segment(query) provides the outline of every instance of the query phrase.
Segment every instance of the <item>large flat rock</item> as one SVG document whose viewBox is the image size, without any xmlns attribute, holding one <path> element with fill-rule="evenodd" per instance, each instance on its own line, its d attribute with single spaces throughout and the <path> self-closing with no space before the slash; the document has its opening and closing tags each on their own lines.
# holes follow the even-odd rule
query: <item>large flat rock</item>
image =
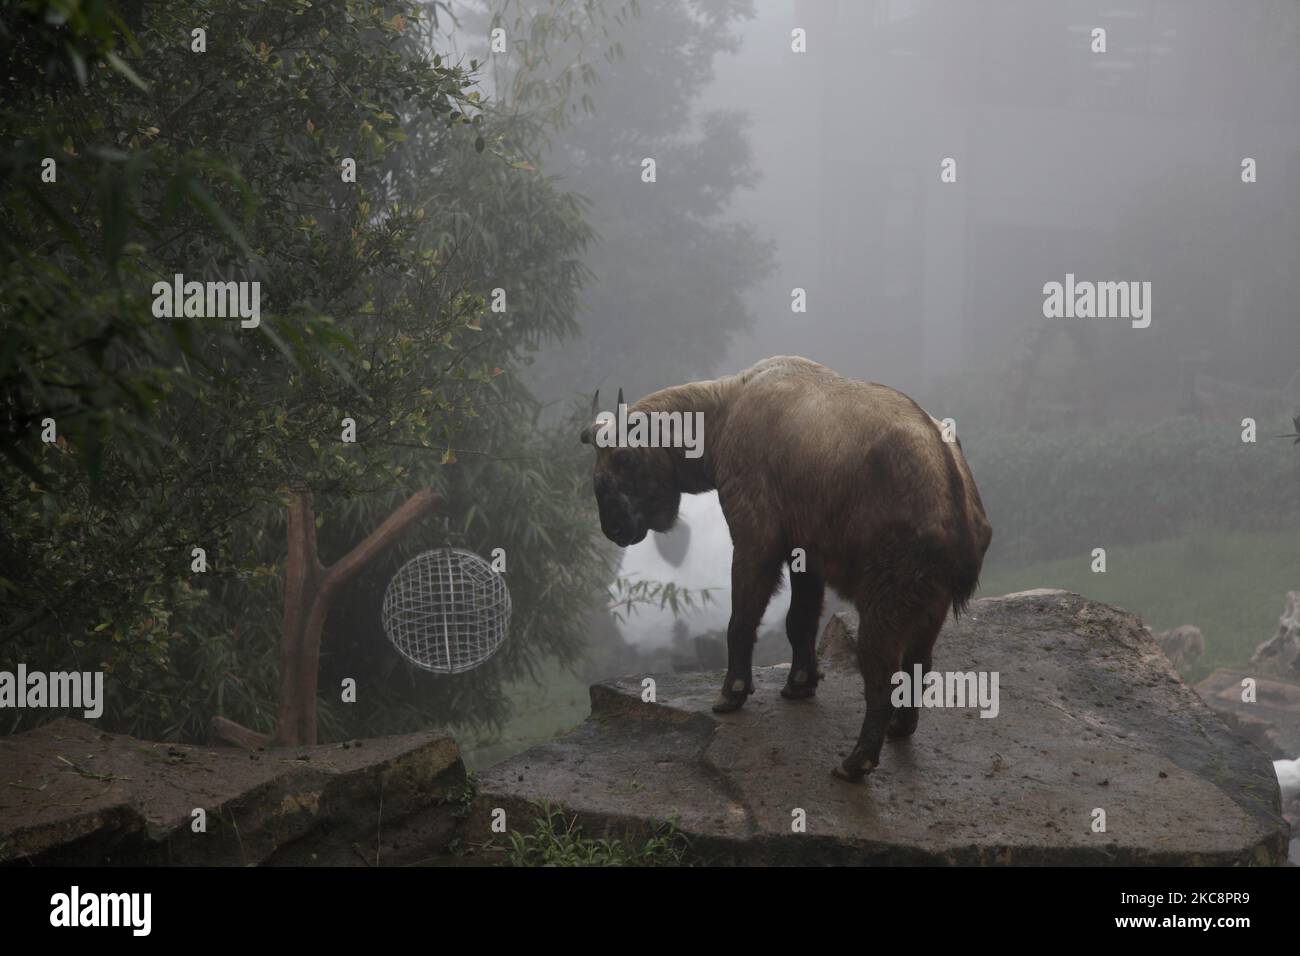
<svg viewBox="0 0 1300 956">
<path fill-rule="evenodd" d="M 655 675 L 655 703 L 642 702 L 642 676 L 592 686 L 592 717 L 573 732 L 483 772 L 471 827 L 486 838 L 493 808 L 506 809 L 509 829 L 525 831 L 538 800 L 579 817 L 588 833 L 628 833 L 673 818 L 705 859 L 720 862 L 819 864 L 1279 864 L 1286 860 L 1288 826 L 1280 815 L 1278 785 L 1266 755 L 1232 733 L 1179 678 L 1139 620 L 1124 612 L 1064 591 L 1036 591 L 975 601 L 960 622 L 949 622 L 936 647 L 934 666 L 939 671 L 997 671 L 1000 676 L 1000 714 L 982 719 L 974 709 L 926 709 L 913 739 L 886 742 L 881 767 L 857 786 L 832 777 L 830 770 L 849 752 L 864 713 L 860 680 L 835 640 L 822 640 L 826 678 L 813 701 L 788 702 L 779 697 L 787 667 L 757 669 L 755 694 L 741 711 L 718 716 L 709 710 L 722 674 Z M 1093 832 L 1095 809 L 1105 810 L 1106 832 Z M 800 809 L 806 816 L 806 833 L 791 832 Z M 827 630 L 833 632 L 854 624 L 839 618 Z"/>
<path fill-rule="evenodd" d="M 454 836 L 457 825 L 453 803 L 464 786 L 465 774 L 455 742 L 443 732 L 429 732 L 340 744 L 249 752 L 233 749 L 150 742 L 99 731 L 89 722 L 63 718 L 22 734 L 0 738 L 0 863 L 71 865 L 207 864 L 212 865 L 289 864 L 378 865 L 422 861 L 436 854 Z M 194 809 L 205 811 L 207 832 L 193 831 Z"/>
</svg>

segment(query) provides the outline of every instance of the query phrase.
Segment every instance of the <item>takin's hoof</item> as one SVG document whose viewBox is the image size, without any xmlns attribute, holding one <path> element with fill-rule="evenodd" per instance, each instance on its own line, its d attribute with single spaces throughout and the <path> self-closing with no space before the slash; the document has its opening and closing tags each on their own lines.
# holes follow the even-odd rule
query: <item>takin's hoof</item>
<svg viewBox="0 0 1300 956">
<path fill-rule="evenodd" d="M 842 764 L 831 769 L 832 775 L 839 779 L 853 783 L 860 783 L 864 780 L 865 776 L 875 769 L 876 763 L 868 761 L 860 766 L 852 765 L 849 760 L 845 760 Z"/>
<path fill-rule="evenodd" d="M 904 739 L 913 735 L 917 728 L 919 719 L 919 711 L 913 708 L 897 710 L 890 720 L 886 728 L 886 735 L 892 739 Z"/>
<path fill-rule="evenodd" d="M 783 698 L 791 700 L 807 699 L 815 696 L 818 682 L 823 676 L 821 672 L 816 672 L 814 677 L 811 681 L 807 679 L 807 671 L 792 671 L 780 693 Z"/>
<path fill-rule="evenodd" d="M 716 713 L 725 713 L 737 711 L 742 708 L 748 697 L 749 693 L 731 694 L 725 691 L 720 691 L 712 706 L 712 711 Z"/>
<path fill-rule="evenodd" d="M 738 680 L 735 684 L 743 688 L 739 690 L 731 690 L 729 686 L 724 686 L 720 691 L 712 706 L 713 713 L 725 713 L 739 710 L 754 691 L 753 684 L 741 684 Z"/>
</svg>

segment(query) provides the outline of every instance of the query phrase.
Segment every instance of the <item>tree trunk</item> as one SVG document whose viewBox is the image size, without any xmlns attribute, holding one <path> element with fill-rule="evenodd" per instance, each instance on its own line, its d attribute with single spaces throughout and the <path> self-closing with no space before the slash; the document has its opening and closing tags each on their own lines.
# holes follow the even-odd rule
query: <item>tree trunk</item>
<svg viewBox="0 0 1300 956">
<path fill-rule="evenodd" d="M 400 539 L 436 506 L 441 497 L 432 489 L 423 489 L 411 497 L 376 529 L 330 568 L 322 567 L 316 548 L 315 519 L 310 492 L 301 489 L 293 492 L 289 508 L 284 627 L 281 649 L 280 699 L 274 743 L 286 746 L 314 745 L 317 739 L 316 700 L 321 636 L 332 602 L 343 586 Z"/>
<path fill-rule="evenodd" d="M 212 737 L 250 749 L 271 745 L 286 746 L 314 745 L 317 741 L 316 698 L 321 637 L 332 601 L 344 585 L 394 544 L 437 505 L 441 496 L 429 487 L 413 495 L 364 540 L 328 569 L 322 566 L 318 555 L 311 492 L 305 489 L 293 490 L 288 508 L 285 601 L 280 656 L 280 679 L 276 729 L 273 737 L 255 732 L 223 717 L 213 717 L 208 728 Z"/>
<path fill-rule="evenodd" d="M 287 516 L 287 556 L 282 637 L 280 651 L 280 678 L 277 723 L 274 737 L 276 744 L 293 745 L 299 743 L 299 715 L 302 708 L 299 697 L 298 671 L 302 660 L 301 654 L 303 631 L 308 610 L 316 599 L 320 579 L 323 572 L 318 556 L 315 537 L 315 520 L 311 492 L 297 489 L 292 493 Z"/>
</svg>

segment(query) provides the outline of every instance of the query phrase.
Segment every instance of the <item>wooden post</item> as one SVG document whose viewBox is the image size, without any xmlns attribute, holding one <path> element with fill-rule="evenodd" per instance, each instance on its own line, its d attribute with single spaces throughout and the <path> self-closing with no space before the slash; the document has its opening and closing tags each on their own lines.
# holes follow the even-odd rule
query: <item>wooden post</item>
<svg viewBox="0 0 1300 956">
<path fill-rule="evenodd" d="M 292 745 L 299 744 L 300 702 L 298 673 L 301 666 L 302 635 L 307 613 L 315 599 L 323 572 L 317 550 L 315 534 L 315 518 L 310 491 L 300 489 L 292 492 L 287 514 L 287 555 L 282 638 L 280 650 L 280 677 L 277 721 L 274 739 L 277 744 Z"/>
<path fill-rule="evenodd" d="M 331 567 L 322 570 L 313 548 L 314 567 L 320 572 L 313 580 L 315 587 L 304 593 L 306 612 L 297 653 L 297 689 L 293 699 L 297 712 L 297 745 L 312 745 L 316 743 L 316 697 L 321 636 L 331 603 L 341 587 L 404 536 L 411 527 L 429 513 L 440 500 L 439 494 L 431 488 L 419 491 L 393 513 L 374 531 Z M 277 738 L 287 733 L 286 725 L 278 729 Z"/>
<path fill-rule="evenodd" d="M 276 728 L 273 737 L 253 731 L 222 717 L 215 717 L 208 723 L 211 736 L 251 749 L 265 745 L 292 746 L 314 745 L 317 740 L 316 702 L 321 635 L 333 600 L 345 584 L 398 541 L 442 500 L 436 491 L 428 487 L 414 494 L 376 529 L 335 564 L 326 569 L 319 560 L 311 492 L 305 489 L 292 490 L 287 515 L 287 555 L 283 625 L 280 652 L 280 678 Z"/>
</svg>

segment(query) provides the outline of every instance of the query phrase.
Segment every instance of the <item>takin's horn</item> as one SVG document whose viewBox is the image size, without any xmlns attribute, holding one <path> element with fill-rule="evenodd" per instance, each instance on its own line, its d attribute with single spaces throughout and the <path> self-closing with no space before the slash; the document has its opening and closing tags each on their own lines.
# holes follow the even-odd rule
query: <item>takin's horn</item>
<svg viewBox="0 0 1300 956">
<path fill-rule="evenodd" d="M 594 423 L 595 419 L 599 412 L 599 389 L 597 389 L 593 395 L 591 406 L 590 420 Z M 590 422 L 582 431 L 580 435 L 581 442 L 585 444 L 591 444 L 593 441 L 593 430 L 592 425 Z"/>
</svg>

